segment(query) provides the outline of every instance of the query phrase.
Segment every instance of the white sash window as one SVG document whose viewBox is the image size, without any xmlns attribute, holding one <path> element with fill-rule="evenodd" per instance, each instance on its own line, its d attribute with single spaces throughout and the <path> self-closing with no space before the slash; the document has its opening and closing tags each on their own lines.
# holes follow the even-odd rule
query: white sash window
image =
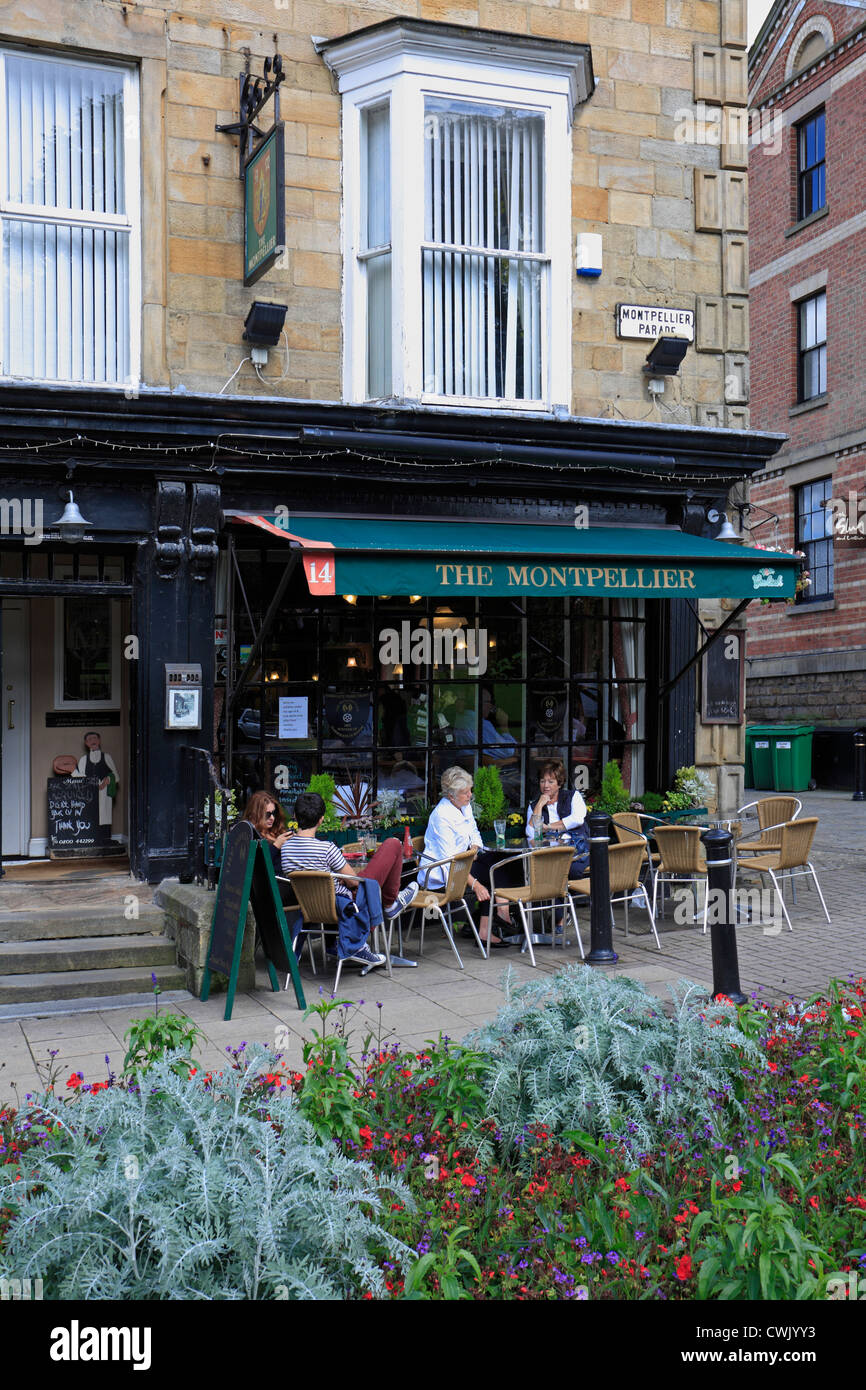
<svg viewBox="0 0 866 1390">
<path fill-rule="evenodd" d="M 0 217 L 3 299 L 0 323 L 0 374 L 30 380 L 120 385 L 137 383 L 139 371 L 138 305 L 138 110 L 136 76 L 133 69 L 8 51 L 0 52 L 0 104 L 3 134 L 0 138 Z"/>
<path fill-rule="evenodd" d="M 571 123 L 576 103 L 587 98 L 591 83 L 589 55 L 584 46 L 497 35 L 452 26 L 394 20 L 340 39 L 317 43 L 343 94 L 345 328 L 344 393 L 347 400 L 395 399 L 422 403 L 541 410 L 567 407 L 571 398 L 571 208 L 570 203 Z"/>
</svg>

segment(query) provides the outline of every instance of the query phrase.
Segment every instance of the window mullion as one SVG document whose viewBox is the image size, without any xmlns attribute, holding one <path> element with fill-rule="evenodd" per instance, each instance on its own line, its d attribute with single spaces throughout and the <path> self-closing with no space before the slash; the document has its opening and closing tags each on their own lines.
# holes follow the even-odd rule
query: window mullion
<svg viewBox="0 0 866 1390">
<path fill-rule="evenodd" d="M 404 74 L 395 82 L 392 98 L 392 161 L 394 276 L 394 304 L 393 342 L 394 392 L 405 399 L 420 400 L 423 388 L 422 347 L 422 284 L 421 245 L 424 238 L 424 176 L 425 152 L 423 148 L 424 119 L 423 98 L 419 81 Z"/>
</svg>

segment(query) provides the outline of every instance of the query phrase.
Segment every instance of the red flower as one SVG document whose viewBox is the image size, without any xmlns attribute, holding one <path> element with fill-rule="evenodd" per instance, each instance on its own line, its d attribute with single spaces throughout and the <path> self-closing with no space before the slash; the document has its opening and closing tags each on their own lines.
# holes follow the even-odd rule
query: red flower
<svg viewBox="0 0 866 1390">
<path fill-rule="evenodd" d="M 768 1070 L 775 1073 L 778 1069 L 777 1063 L 770 1062 L 766 1065 L 768 1065 Z"/>
<path fill-rule="evenodd" d="M 809 1198 L 809 1205 L 815 1209 L 819 1209 L 819 1199 L 814 1195 Z"/>
<path fill-rule="evenodd" d="M 614 1183 L 614 1187 L 621 1190 L 626 1191 L 630 1190 L 630 1185 L 624 1177 L 618 1177 Z"/>
<path fill-rule="evenodd" d="M 473 1188 L 477 1186 L 477 1182 L 475 1178 L 468 1173 L 464 1173 L 461 1179 L 462 1186 Z"/>
<path fill-rule="evenodd" d="M 684 1254 L 677 1263 L 675 1271 L 676 1277 L 683 1281 L 691 1277 L 692 1271 L 692 1263 L 690 1254 Z"/>
<path fill-rule="evenodd" d="M 83 1073 L 79 1072 L 73 1072 L 70 1076 L 66 1083 L 66 1087 L 69 1088 L 78 1089 L 82 1084 L 84 1080 Z"/>
<path fill-rule="evenodd" d="M 731 1184 L 732 1190 L 735 1192 L 739 1192 L 742 1187 L 742 1182 L 743 1181 L 739 1180 Z"/>
</svg>

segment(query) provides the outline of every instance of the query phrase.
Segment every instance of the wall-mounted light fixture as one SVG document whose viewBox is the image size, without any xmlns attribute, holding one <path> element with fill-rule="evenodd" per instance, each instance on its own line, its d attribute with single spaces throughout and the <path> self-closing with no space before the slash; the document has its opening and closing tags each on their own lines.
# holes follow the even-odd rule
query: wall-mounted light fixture
<svg viewBox="0 0 866 1390">
<path fill-rule="evenodd" d="M 690 344 L 686 338 L 660 336 L 646 358 L 646 364 L 643 369 L 648 376 L 648 389 L 652 395 L 661 395 L 664 390 L 666 377 L 677 374 Z"/>
<path fill-rule="evenodd" d="M 50 538 L 73 544 L 92 538 L 86 536 L 87 528 L 93 524 L 84 518 L 75 502 L 72 490 L 69 490 L 68 499 L 62 514 L 51 526 Z"/>
<path fill-rule="evenodd" d="M 251 344 L 250 357 L 254 364 L 263 365 L 267 362 L 268 350 L 278 344 L 282 333 L 288 306 L 269 302 L 254 301 L 245 319 L 243 340 Z"/>
<path fill-rule="evenodd" d="M 345 594 L 342 596 L 344 600 L 351 605 L 356 605 L 358 596 L 353 594 Z"/>
</svg>

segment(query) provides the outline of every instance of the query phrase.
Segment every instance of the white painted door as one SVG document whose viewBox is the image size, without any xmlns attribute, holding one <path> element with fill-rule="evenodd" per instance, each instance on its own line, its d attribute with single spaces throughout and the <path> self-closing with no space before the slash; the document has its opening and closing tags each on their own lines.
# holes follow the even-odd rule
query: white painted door
<svg viewBox="0 0 866 1390">
<path fill-rule="evenodd" d="M 2 852 L 3 856 L 26 857 L 29 849 L 30 829 L 30 757 L 29 604 L 27 599 L 10 599 L 2 601 L 2 748 Z"/>
</svg>

